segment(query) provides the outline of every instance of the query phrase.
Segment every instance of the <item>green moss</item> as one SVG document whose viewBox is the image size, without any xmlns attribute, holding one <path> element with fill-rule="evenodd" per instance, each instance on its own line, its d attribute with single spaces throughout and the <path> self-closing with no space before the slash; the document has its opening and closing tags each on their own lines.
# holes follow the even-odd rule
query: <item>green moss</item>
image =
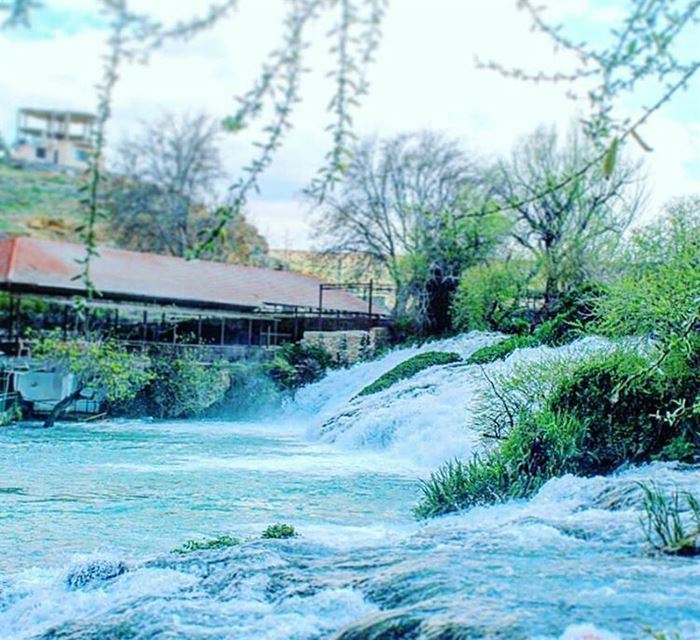
<svg viewBox="0 0 700 640">
<path fill-rule="evenodd" d="M 388 388 L 400 381 L 412 377 L 422 370 L 435 366 L 449 364 L 461 361 L 459 354 L 447 352 L 426 352 L 415 356 L 401 363 L 380 377 L 361 391 L 357 396 L 363 396 L 373 394 Z"/>
<path fill-rule="evenodd" d="M 293 526 L 285 524 L 275 524 L 267 527 L 261 536 L 264 539 L 286 539 L 298 536 L 298 534 Z"/>
<path fill-rule="evenodd" d="M 173 553 L 181 554 L 182 555 L 196 551 L 217 549 L 221 549 L 239 545 L 241 540 L 231 536 L 224 535 L 214 539 L 206 540 L 189 540 L 180 547 L 173 550 Z"/>
<path fill-rule="evenodd" d="M 535 336 L 520 336 L 516 335 L 505 339 L 498 343 L 481 348 L 471 355 L 467 360 L 467 364 L 485 364 L 503 359 L 518 349 L 536 346 L 540 343 Z"/>
</svg>

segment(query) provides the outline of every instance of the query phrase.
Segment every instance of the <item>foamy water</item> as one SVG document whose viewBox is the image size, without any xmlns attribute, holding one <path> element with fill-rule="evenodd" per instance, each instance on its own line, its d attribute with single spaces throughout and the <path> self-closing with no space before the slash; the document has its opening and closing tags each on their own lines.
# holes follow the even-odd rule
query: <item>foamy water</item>
<svg viewBox="0 0 700 640">
<path fill-rule="evenodd" d="M 577 478 L 569 476 L 549 481 L 533 499 L 477 509 L 419 524 L 410 513 L 418 498 L 418 479 L 444 460 L 469 454 L 481 445 L 472 415 L 485 381 L 480 369 L 459 363 L 431 368 L 380 393 L 353 400 L 359 391 L 395 365 L 423 350 L 446 350 L 466 355 L 500 338 L 487 334 L 474 334 L 390 353 L 376 361 L 333 373 L 299 392 L 295 402 L 269 420 L 245 423 L 207 422 L 156 423 L 143 421 L 60 426 L 53 430 L 15 428 L 0 430 L 0 629 L 1 639 L 260 638 L 382 638 L 459 638 L 482 637 L 583 640 L 649 637 L 644 628 L 675 633 L 683 639 L 700 638 L 700 561 L 649 555 L 640 526 L 640 480 L 700 491 L 700 475 L 696 467 L 664 463 L 626 469 L 611 477 Z M 562 349 L 526 349 L 485 369 L 495 378 L 520 364 L 549 358 L 582 357 L 607 345 L 591 338 Z M 209 538 L 226 533 L 245 540 L 239 547 L 179 555 L 170 552 L 189 538 Z M 259 533 L 274 521 L 294 524 L 301 537 L 283 541 L 260 540 Z"/>
</svg>

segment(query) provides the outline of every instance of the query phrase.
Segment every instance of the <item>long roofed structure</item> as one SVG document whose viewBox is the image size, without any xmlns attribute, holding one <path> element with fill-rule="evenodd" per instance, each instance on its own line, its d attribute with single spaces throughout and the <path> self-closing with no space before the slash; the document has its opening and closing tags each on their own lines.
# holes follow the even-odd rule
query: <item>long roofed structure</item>
<svg viewBox="0 0 700 640">
<path fill-rule="evenodd" d="M 174 341 L 185 332 L 196 335 L 198 341 L 227 345 L 269 346 L 300 337 L 305 329 L 365 328 L 385 315 L 384 310 L 339 287 L 326 285 L 316 277 L 287 271 L 181 258 L 102 247 L 90 265 L 90 277 L 96 292 L 88 306 L 96 310 L 93 320 L 114 332 L 142 341 Z M 21 237 L 0 240 L 0 289 L 10 293 L 9 315 L 5 320 L 5 343 L 16 339 L 20 333 L 22 297 L 36 297 L 61 308 L 49 324 L 60 325 L 65 333 L 76 328 L 76 319 L 70 315 L 76 296 L 87 296 L 86 286 L 80 278 L 81 266 L 78 261 L 85 256 L 85 248 L 78 244 Z"/>
</svg>

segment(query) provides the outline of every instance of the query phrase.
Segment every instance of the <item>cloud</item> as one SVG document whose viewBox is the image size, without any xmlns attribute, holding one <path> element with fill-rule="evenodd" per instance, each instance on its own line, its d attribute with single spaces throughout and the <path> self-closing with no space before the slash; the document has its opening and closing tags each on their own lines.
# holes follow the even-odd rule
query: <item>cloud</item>
<svg viewBox="0 0 700 640">
<path fill-rule="evenodd" d="M 515 141 L 542 123 L 566 127 L 581 107 L 565 97 L 563 87 L 520 83 L 474 67 L 474 56 L 538 70 L 569 69 L 573 60 L 563 52 L 554 52 L 548 39 L 531 31 L 527 15 L 516 9 L 514 0 L 491 0 L 477 3 L 460 0 L 394 0 L 389 7 L 377 63 L 370 71 L 371 89 L 354 118 L 359 134 L 386 134 L 426 128 L 439 129 L 462 141 L 466 148 L 486 158 L 508 153 Z M 250 87 L 268 53 L 280 42 L 285 5 L 283 0 L 242 3 L 240 10 L 213 29 L 185 43 L 171 43 L 155 54 L 148 66 L 127 65 L 116 90 L 109 140 L 114 143 L 138 126 L 139 120 L 152 118 L 162 112 L 204 111 L 221 118 L 235 110 L 234 97 Z M 310 223 L 297 196 L 317 170 L 330 143 L 324 127 L 331 119 L 326 109 L 333 87 L 326 73 L 333 64 L 323 35 L 333 24 L 328 18 L 314 28 L 314 44 L 307 53 L 313 70 L 302 79 L 303 102 L 298 106 L 293 129 L 262 183 L 263 193 L 250 204 L 250 215 L 268 235 L 274 247 L 289 241 L 299 248 L 311 244 Z M 11 134 L 17 107 L 26 105 L 51 106 L 84 110 L 94 108 L 94 86 L 99 80 L 105 33 L 94 25 L 74 34 L 57 32 L 51 40 L 31 41 L 0 35 L 0 131 Z M 674 112 L 676 117 L 657 115 L 643 131 L 656 150 L 646 158 L 654 186 L 654 205 L 681 191 L 698 189 L 700 122 L 691 108 Z M 610 21 L 615 4 L 599 0 L 559 0 L 551 6 L 553 20 Z M 225 138 L 221 148 L 232 183 L 250 158 L 257 130 Z M 172 22 L 202 10 L 200 1 L 142 0 L 134 10 L 146 10 Z M 55 0 L 55 10 L 88 11 L 95 6 L 94 0 Z M 694 93 L 680 98 L 692 104 Z"/>
</svg>

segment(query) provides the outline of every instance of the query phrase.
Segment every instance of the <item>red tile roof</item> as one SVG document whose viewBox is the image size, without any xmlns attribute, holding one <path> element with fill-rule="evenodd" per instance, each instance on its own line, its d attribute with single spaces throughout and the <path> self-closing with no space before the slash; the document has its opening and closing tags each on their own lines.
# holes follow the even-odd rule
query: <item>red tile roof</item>
<svg viewBox="0 0 700 640">
<path fill-rule="evenodd" d="M 106 248 L 99 248 L 99 257 L 92 259 L 90 274 L 97 290 L 105 297 L 113 299 L 134 298 L 184 304 L 215 306 L 235 306 L 256 309 L 265 304 L 317 308 L 321 279 L 292 272 L 197 260 L 190 261 L 175 257 Z M 78 293 L 86 291 L 83 282 L 75 279 L 81 268 L 75 261 L 85 256 L 85 248 L 79 244 L 19 237 L 0 240 L 0 288 L 11 286 L 29 287 L 49 293 L 72 292 Z M 367 303 L 346 291 L 324 291 L 323 302 L 324 309 L 336 311 L 367 313 Z"/>
</svg>

